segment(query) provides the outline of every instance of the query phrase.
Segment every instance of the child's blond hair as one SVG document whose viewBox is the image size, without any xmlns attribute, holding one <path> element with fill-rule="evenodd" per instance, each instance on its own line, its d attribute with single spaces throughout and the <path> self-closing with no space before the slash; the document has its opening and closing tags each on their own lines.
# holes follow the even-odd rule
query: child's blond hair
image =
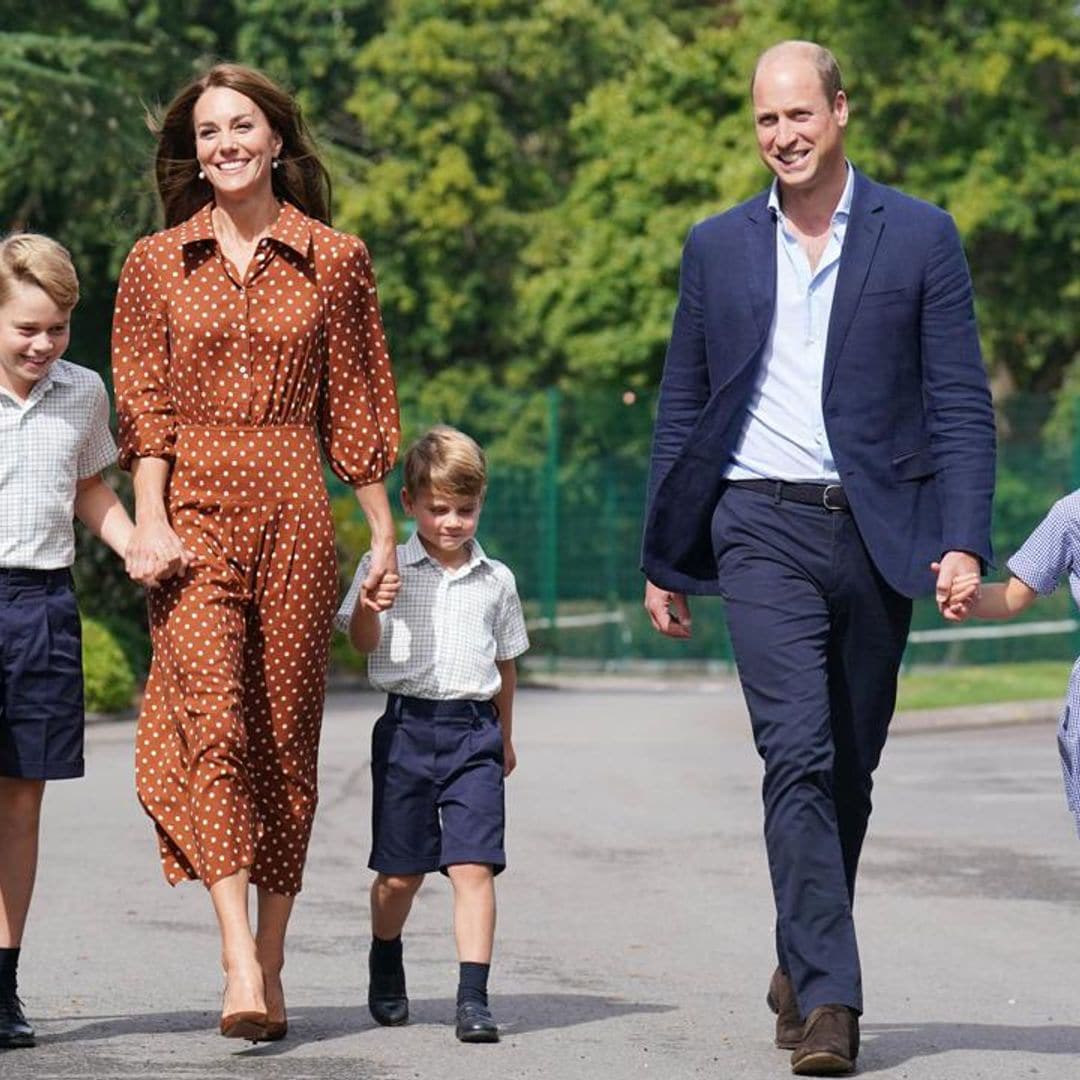
<svg viewBox="0 0 1080 1080">
<path fill-rule="evenodd" d="M 404 486 L 410 497 L 414 499 L 425 489 L 459 497 L 483 497 L 487 483 L 487 471 L 485 455 L 479 445 L 468 435 L 450 426 L 439 425 L 432 428 L 409 447 L 404 458 Z"/>
<path fill-rule="evenodd" d="M 59 308 L 69 311 L 75 307 L 79 298 L 78 277 L 69 252 L 59 242 L 40 234 L 24 232 L 10 235 L 0 241 L 0 305 L 6 304 L 10 298 L 16 281 L 31 284 L 43 290 Z"/>
</svg>

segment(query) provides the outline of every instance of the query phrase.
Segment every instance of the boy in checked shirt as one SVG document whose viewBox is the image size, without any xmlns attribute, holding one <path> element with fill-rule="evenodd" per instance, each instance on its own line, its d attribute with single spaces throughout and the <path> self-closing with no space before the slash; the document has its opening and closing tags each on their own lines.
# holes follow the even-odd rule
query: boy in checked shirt
<svg viewBox="0 0 1080 1080">
<path fill-rule="evenodd" d="M 402 1025 L 409 1019 L 400 934 L 425 874 L 438 869 L 449 876 L 454 892 L 454 929 L 460 965 L 455 1034 L 463 1042 L 498 1042 L 499 1032 L 488 1006 L 487 987 L 495 924 L 494 876 L 504 868 L 504 780 L 517 764 L 512 739 L 512 709 L 516 678 L 514 659 L 529 647 L 513 574 L 505 565 L 486 556 L 475 537 L 487 481 L 484 455 L 476 442 L 458 430 L 434 427 L 409 449 L 404 460 L 403 506 L 416 522 L 416 533 L 396 551 L 401 578 L 382 583 L 376 598 L 361 596 L 370 556 L 364 555 L 337 619 L 359 652 L 368 654 L 370 683 L 388 694 L 386 710 L 373 729 L 371 759 L 373 796 L 371 868 L 377 872 L 371 891 L 372 940 L 369 957 L 369 1010 L 382 1025 Z"/>
<path fill-rule="evenodd" d="M 80 622 L 69 569 L 75 554 L 73 515 L 123 557 L 133 525 L 114 492 L 104 482 L 99 473 L 116 459 L 116 451 L 108 425 L 109 410 L 106 390 L 98 374 L 60 358 L 69 341 L 69 319 L 78 297 L 77 275 L 66 250 L 48 237 L 26 233 L 0 239 L 0 1049 L 31 1047 L 36 1042 L 17 995 L 17 964 L 36 871 L 40 814 L 45 781 L 83 776 L 83 689 Z"/>
</svg>

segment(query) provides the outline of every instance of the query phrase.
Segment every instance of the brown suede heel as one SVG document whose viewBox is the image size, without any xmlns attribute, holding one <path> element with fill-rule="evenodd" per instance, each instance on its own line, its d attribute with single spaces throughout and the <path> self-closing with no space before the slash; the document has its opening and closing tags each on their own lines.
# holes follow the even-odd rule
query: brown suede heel
<svg viewBox="0 0 1080 1080">
<path fill-rule="evenodd" d="M 282 1040 L 286 1037 L 288 1030 L 288 1024 L 286 1019 L 282 1021 L 268 1021 L 266 1026 L 265 1033 L 261 1041 L 269 1042 Z"/>
<path fill-rule="evenodd" d="M 220 1023 L 220 1033 L 223 1037 L 245 1039 L 253 1042 L 262 1041 L 266 1038 L 267 1017 L 265 1012 L 243 1011 L 222 1016 Z"/>
</svg>

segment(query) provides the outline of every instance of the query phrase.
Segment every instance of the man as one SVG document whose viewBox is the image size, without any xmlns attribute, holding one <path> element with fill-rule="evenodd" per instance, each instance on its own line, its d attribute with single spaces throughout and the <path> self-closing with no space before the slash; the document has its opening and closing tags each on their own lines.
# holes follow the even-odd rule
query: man
<svg viewBox="0 0 1080 1080">
<path fill-rule="evenodd" d="M 992 407 L 976 334 L 970 278 L 955 226 L 946 212 L 866 179 L 847 162 L 843 147 L 849 109 L 835 58 L 817 44 L 789 41 L 767 50 L 757 64 L 750 89 L 760 156 L 775 178 L 768 192 L 692 228 L 683 252 L 679 300 L 664 369 L 653 449 L 643 552 L 647 608 L 658 631 L 679 639 L 692 633 L 686 594 L 722 594 L 757 748 L 764 761 L 765 835 L 777 913 L 777 957 L 767 1001 L 777 1014 L 777 1045 L 792 1048 L 792 1070 L 799 1075 L 837 1074 L 854 1069 L 863 996 L 852 909 L 857 864 L 871 809 L 871 777 L 885 742 L 914 597 L 932 587 L 931 562 L 940 563 L 936 598 L 947 618 L 951 580 L 988 564 L 995 439 Z"/>
</svg>

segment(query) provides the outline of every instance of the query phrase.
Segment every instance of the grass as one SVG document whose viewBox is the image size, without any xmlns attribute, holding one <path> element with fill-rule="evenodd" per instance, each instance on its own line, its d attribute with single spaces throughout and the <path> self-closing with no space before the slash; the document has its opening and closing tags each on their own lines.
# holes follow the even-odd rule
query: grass
<svg viewBox="0 0 1080 1080">
<path fill-rule="evenodd" d="M 1063 699 L 1072 667 L 1071 662 L 1055 661 L 1035 661 L 1022 663 L 1003 663 L 964 667 L 945 667 L 935 670 L 923 668 L 901 675 L 897 707 L 898 711 L 1053 698 Z"/>
</svg>

